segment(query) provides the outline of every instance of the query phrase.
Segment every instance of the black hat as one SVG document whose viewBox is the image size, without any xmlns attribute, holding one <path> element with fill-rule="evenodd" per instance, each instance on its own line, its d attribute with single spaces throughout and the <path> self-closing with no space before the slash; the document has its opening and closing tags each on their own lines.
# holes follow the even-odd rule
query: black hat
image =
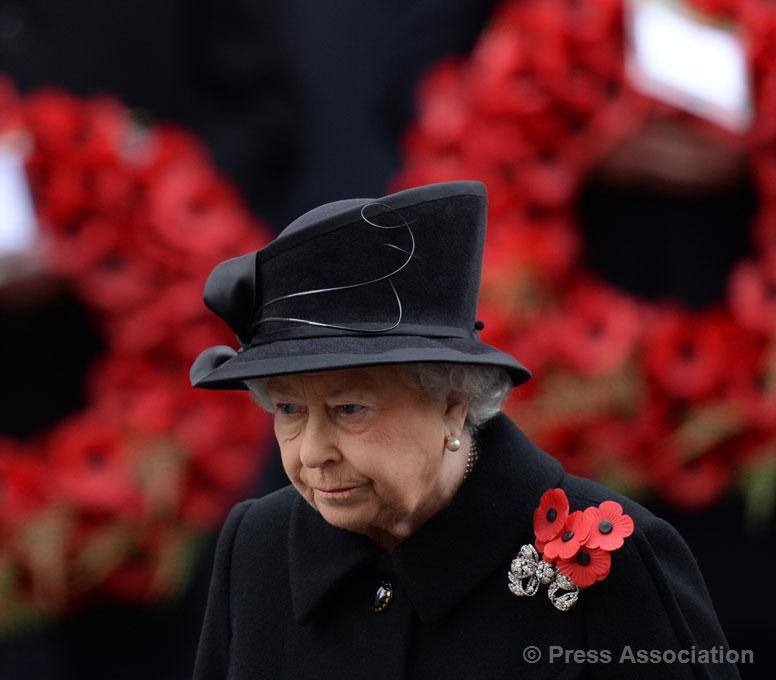
<svg viewBox="0 0 776 680">
<path fill-rule="evenodd" d="M 421 186 L 375 199 L 351 199 L 325 204 L 297 218 L 263 249 L 227 260 L 215 266 L 205 285 L 204 301 L 235 333 L 241 347 L 214 346 L 203 351 L 192 365 L 190 375 L 192 386 L 213 389 L 247 389 L 242 380 L 275 375 L 410 362 L 450 362 L 500 366 L 508 370 L 516 386 L 532 376 L 515 358 L 478 340 L 482 324 L 476 317 L 487 216 L 487 191 L 480 181 L 458 181 Z"/>
</svg>

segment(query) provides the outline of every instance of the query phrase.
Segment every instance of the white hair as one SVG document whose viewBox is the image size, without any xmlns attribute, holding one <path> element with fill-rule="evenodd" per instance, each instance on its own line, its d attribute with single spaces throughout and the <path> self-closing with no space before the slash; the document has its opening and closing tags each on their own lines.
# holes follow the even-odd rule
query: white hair
<svg viewBox="0 0 776 680">
<path fill-rule="evenodd" d="M 431 400 L 448 400 L 451 396 L 462 399 L 469 404 L 465 424 L 466 429 L 472 434 L 487 421 L 501 412 L 502 405 L 512 386 L 512 381 L 507 371 L 501 367 L 475 364 L 436 362 L 420 362 L 395 364 L 401 377 L 407 385 Z M 255 378 L 244 381 L 254 399 L 262 409 L 270 413 L 274 412 L 274 407 L 269 398 L 267 391 L 267 382 L 270 378 Z"/>
</svg>

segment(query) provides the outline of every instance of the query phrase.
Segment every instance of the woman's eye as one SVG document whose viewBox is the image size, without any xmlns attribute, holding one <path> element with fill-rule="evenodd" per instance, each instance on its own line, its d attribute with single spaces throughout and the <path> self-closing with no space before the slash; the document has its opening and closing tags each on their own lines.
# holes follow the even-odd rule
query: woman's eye
<svg viewBox="0 0 776 680">
<path fill-rule="evenodd" d="M 295 404 L 287 403 L 280 403 L 276 405 L 276 410 L 280 413 L 284 415 L 296 415 L 301 410 Z"/>
<path fill-rule="evenodd" d="M 344 404 L 337 407 L 346 415 L 354 415 L 360 413 L 364 408 L 361 404 L 349 403 L 348 404 Z"/>
</svg>

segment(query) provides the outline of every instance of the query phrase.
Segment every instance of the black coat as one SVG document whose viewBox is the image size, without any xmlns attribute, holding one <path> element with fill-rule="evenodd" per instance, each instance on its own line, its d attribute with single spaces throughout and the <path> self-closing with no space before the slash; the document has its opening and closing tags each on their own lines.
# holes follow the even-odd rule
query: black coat
<svg viewBox="0 0 776 680">
<path fill-rule="evenodd" d="M 712 654 L 728 647 L 695 560 L 675 529 L 641 506 L 592 481 L 565 473 L 558 462 L 530 441 L 505 415 L 498 415 L 478 433 L 482 457 L 449 506 L 435 515 L 388 556 L 364 535 L 332 527 L 290 485 L 261 499 L 242 502 L 232 510 L 219 540 L 208 605 L 196 663 L 195 680 L 310 678 L 569 678 L 739 678 L 734 664 L 638 663 L 637 650 L 683 650 Z M 554 609 L 543 586 L 535 597 L 516 597 L 507 588 L 507 571 L 520 546 L 533 541 L 533 511 L 545 489 L 561 486 L 575 510 L 609 499 L 618 500 L 635 521 L 635 532 L 613 556 L 609 577 L 581 592 L 578 603 L 566 613 Z M 376 590 L 383 580 L 392 584 L 394 595 L 384 612 L 372 611 Z M 528 645 L 538 646 L 543 660 L 529 665 L 522 656 Z M 548 662 L 548 655 L 561 648 L 577 655 Z"/>
</svg>

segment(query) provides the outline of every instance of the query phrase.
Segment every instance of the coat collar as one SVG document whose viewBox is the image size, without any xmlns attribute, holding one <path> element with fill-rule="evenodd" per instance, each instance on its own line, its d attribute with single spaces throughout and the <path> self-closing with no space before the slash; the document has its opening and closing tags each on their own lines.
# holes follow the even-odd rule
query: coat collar
<svg viewBox="0 0 776 680">
<path fill-rule="evenodd" d="M 506 568 L 521 544 L 533 541 L 533 511 L 538 505 L 541 494 L 548 488 L 560 486 L 564 471 L 558 461 L 540 449 L 503 413 L 487 423 L 478 433 L 481 455 L 473 473 L 461 486 L 450 505 L 426 521 L 388 557 L 365 535 L 333 527 L 299 495 L 292 506 L 289 529 L 289 571 L 294 612 L 297 623 L 308 622 L 327 595 L 359 570 L 374 560 L 389 560 L 423 623 L 439 620 L 483 580 L 499 568 Z"/>
</svg>

